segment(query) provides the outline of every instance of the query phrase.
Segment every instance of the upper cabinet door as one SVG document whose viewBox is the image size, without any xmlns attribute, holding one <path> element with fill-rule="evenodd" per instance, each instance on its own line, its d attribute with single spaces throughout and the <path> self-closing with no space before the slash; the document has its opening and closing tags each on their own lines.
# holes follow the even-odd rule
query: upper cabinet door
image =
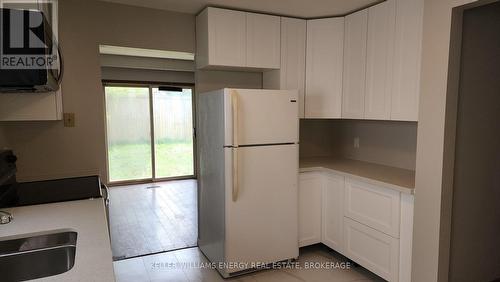
<svg viewBox="0 0 500 282">
<path fill-rule="evenodd" d="M 344 52 L 343 77 L 342 117 L 343 118 L 352 118 L 356 119 L 364 117 L 365 89 L 366 57 L 368 11 L 365 9 L 347 16 L 345 19 Z"/>
<path fill-rule="evenodd" d="M 307 27 L 306 73 L 305 114 L 305 118 L 340 118 L 342 105 L 342 81 L 343 59 L 344 23 L 344 18 L 326 18 L 328 19 L 307 20 Z"/>
<path fill-rule="evenodd" d="M 280 89 L 298 90 L 299 100 L 299 117 L 304 118 L 305 67 L 306 61 L 306 20 L 291 18 L 281 18 L 281 70 L 280 77 L 282 88 Z"/>
<path fill-rule="evenodd" d="M 424 0 L 397 0 L 396 9 L 395 47 L 394 56 L 394 76 L 392 93 L 391 120 L 401 120 L 418 121 L 418 109 L 420 89 L 420 74 L 422 43 L 423 15 Z"/>
<path fill-rule="evenodd" d="M 247 67 L 263 68 L 270 69 L 280 69 L 280 17 L 268 15 L 252 13 L 246 13 L 246 57 Z"/>
<path fill-rule="evenodd" d="M 366 82 L 365 109 L 365 119 L 376 119 L 389 120 L 391 115 L 391 97 L 393 82 L 393 66 L 394 44 L 395 16 L 395 0 L 389 0 L 380 4 L 373 6 L 368 9 L 368 28 L 367 51 Z"/>
<path fill-rule="evenodd" d="M 244 12 L 209 7 L 197 16 L 196 23 L 197 45 L 197 52 L 196 59 L 198 68 L 202 68 L 208 66 L 217 66 L 240 67 L 246 66 L 246 13 Z"/>
</svg>

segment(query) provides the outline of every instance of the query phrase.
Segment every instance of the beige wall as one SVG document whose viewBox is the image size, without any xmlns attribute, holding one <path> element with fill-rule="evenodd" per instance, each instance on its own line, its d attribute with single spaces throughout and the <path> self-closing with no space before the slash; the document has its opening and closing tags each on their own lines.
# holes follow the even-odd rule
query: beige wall
<svg viewBox="0 0 500 282">
<path fill-rule="evenodd" d="M 105 67 L 101 67 L 101 78 L 104 80 L 136 81 L 152 82 L 165 83 L 175 83 L 194 84 L 194 72 L 174 71 L 165 71 L 159 70 L 141 69 L 125 68 Z"/>
<path fill-rule="evenodd" d="M 349 120 L 342 123 L 340 145 L 339 149 L 344 157 L 351 159 L 360 160 L 413 170 L 415 169 L 416 146 L 417 134 L 417 124 L 413 122 L 370 121 Z M 353 145 L 353 141 L 355 137 L 359 137 L 360 141 L 360 147 L 356 149 Z"/>
<path fill-rule="evenodd" d="M 105 177 L 105 140 L 103 98 L 103 92 L 101 83 L 98 45 L 103 44 L 144 48 L 193 52 L 195 47 L 195 21 L 192 15 L 93 1 L 59 0 L 59 34 L 65 60 L 65 75 L 62 86 L 64 112 L 75 112 L 76 128 L 64 128 L 62 122 L 13 122 L 0 125 L 0 133 L 2 129 L 8 136 L 9 144 L 16 152 L 19 158 L 18 164 L 19 170 L 18 175 L 20 180 L 27 180 L 95 173 Z"/>
<path fill-rule="evenodd" d="M 339 137 L 340 133 L 335 125 L 339 121 L 324 119 L 300 119 L 300 135 L 299 142 L 300 140 L 299 153 L 300 157 L 316 157 L 329 156 L 340 157 L 338 151 Z"/>
<path fill-rule="evenodd" d="M 407 169 L 414 170 L 415 166 L 416 143 L 417 137 L 417 123 L 411 122 L 375 121 L 361 120 L 301 120 L 300 135 L 300 157 L 317 156 L 333 156 L 365 161 L 370 162 Z M 353 145 L 355 137 L 359 137 L 360 143 L 360 147 L 356 149 Z"/>
<path fill-rule="evenodd" d="M 499 181 L 500 155 L 497 148 L 500 143 L 500 79 L 500 59 L 498 55 L 500 46 L 500 1 L 496 3 L 466 10 L 463 16 L 463 31 L 458 35 L 462 36 L 460 67 L 459 90 L 454 93 L 448 92 L 449 97 L 458 94 L 456 126 L 456 136 L 454 164 L 451 236 L 449 281 L 457 282 L 480 281 L 492 281 L 500 279 L 500 196 Z M 449 161 L 445 156 L 445 162 Z"/>
<path fill-rule="evenodd" d="M 215 90 L 223 88 L 233 88 L 256 89 L 262 89 L 262 73 L 250 72 L 221 71 L 215 71 L 197 70 L 195 73 L 196 92 L 200 94 L 204 92 Z"/>
<path fill-rule="evenodd" d="M 417 148 L 414 229 L 412 266 L 412 281 L 417 282 L 447 281 L 449 242 L 449 235 L 439 236 L 449 232 L 449 218 L 450 206 L 442 206 L 440 202 L 449 203 L 449 192 L 442 193 L 442 182 L 444 142 L 444 128 L 446 101 L 449 50 L 452 7 L 458 6 L 473 1 L 469 0 L 425 0 L 422 65 Z"/>
<path fill-rule="evenodd" d="M 0 127 L 0 149 L 7 147 L 8 147 L 8 144 L 6 136 L 4 132 L 3 128 Z"/>
</svg>

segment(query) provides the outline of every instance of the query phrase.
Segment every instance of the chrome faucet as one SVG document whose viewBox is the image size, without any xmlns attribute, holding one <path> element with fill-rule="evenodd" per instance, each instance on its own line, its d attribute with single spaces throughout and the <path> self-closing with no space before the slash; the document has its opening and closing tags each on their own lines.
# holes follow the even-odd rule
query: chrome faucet
<svg viewBox="0 0 500 282">
<path fill-rule="evenodd" d="M 4 211 L 0 211 L 0 224 L 6 224 L 10 223 L 13 219 L 13 216 L 9 213 Z"/>
</svg>

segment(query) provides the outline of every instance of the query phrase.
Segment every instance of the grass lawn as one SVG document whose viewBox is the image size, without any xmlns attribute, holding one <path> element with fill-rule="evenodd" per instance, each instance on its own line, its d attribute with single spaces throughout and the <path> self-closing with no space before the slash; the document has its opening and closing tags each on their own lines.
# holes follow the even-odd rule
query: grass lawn
<svg viewBox="0 0 500 282">
<path fill-rule="evenodd" d="M 108 156 L 109 160 L 109 172 L 111 181 L 131 180 L 134 179 L 151 178 L 152 174 L 151 157 L 151 147 L 149 143 L 139 143 L 135 144 L 118 144 L 109 146 Z M 193 146 L 191 142 L 177 143 L 166 142 L 156 144 L 155 148 L 156 152 L 156 178 L 193 175 Z"/>
</svg>

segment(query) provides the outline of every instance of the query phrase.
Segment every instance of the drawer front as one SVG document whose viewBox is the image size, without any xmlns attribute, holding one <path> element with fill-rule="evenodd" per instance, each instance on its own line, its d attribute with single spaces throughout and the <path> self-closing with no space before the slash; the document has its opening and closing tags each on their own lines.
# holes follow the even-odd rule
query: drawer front
<svg viewBox="0 0 500 282">
<path fill-rule="evenodd" d="M 354 261 L 383 278 L 389 281 L 398 281 L 399 247 L 399 240 L 381 232 L 345 217 L 344 224 L 345 255 Z"/>
<path fill-rule="evenodd" d="M 345 196 L 344 215 L 350 218 L 391 236 L 399 239 L 400 217 L 400 192 L 394 190 L 376 186 L 360 181 L 346 178 L 345 187 Z"/>
</svg>

